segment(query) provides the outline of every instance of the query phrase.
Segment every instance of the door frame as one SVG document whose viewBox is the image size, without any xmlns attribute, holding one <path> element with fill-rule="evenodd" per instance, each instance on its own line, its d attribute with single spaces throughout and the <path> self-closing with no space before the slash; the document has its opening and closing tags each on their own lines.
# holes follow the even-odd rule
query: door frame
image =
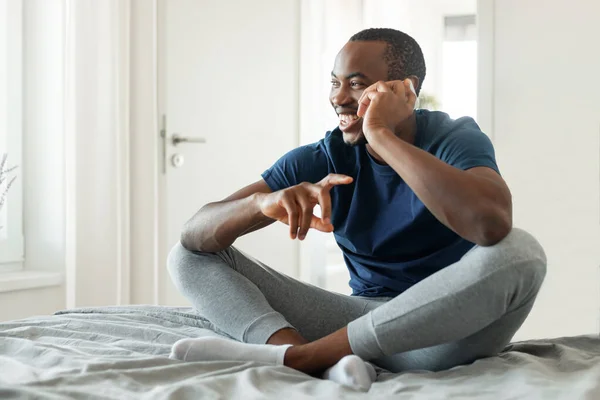
<svg viewBox="0 0 600 400">
<path fill-rule="evenodd" d="M 495 138 L 494 107 L 495 85 L 495 0 L 477 0 L 477 56 L 478 60 L 477 89 L 477 122 L 481 128 L 490 138 L 493 143 Z"/>
<path fill-rule="evenodd" d="M 132 304 L 160 304 L 163 299 L 160 292 L 161 283 L 166 278 L 166 253 L 163 248 L 164 214 L 164 201 L 165 179 L 161 172 L 162 166 L 159 117 L 161 113 L 160 94 L 160 32 L 161 24 L 159 20 L 164 2 L 160 0 L 132 0 L 131 20 L 131 80 L 130 84 L 131 152 L 130 192 L 131 196 L 131 300 Z"/>
</svg>

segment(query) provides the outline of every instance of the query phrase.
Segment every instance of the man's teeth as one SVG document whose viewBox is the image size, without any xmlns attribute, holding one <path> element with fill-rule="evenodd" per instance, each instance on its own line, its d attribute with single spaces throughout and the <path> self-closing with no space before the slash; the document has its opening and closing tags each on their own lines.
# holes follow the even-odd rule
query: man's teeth
<svg viewBox="0 0 600 400">
<path fill-rule="evenodd" d="M 359 118 L 357 115 L 353 114 L 340 114 L 339 117 L 341 122 L 348 123 L 352 121 L 358 120 Z"/>
</svg>

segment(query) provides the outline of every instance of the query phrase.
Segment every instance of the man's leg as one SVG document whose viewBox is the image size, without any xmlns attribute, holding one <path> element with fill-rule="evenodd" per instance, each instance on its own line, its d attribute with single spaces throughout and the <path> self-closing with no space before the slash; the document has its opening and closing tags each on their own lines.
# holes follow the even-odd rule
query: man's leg
<svg viewBox="0 0 600 400">
<path fill-rule="evenodd" d="M 244 344 L 216 338 L 185 339 L 174 344 L 171 357 L 183 360 L 206 360 L 217 359 L 248 360 L 282 363 L 289 344 L 300 345 L 330 334 L 363 314 L 368 304 L 382 304 L 376 300 L 357 298 L 334 293 L 300 282 L 277 272 L 233 248 L 215 254 L 189 252 L 178 243 L 169 255 L 168 266 L 172 278 L 176 286 L 200 313 L 228 335 L 242 342 L 257 344 Z M 375 370 L 356 356 L 342 357 L 320 370 L 310 371 L 315 373 L 325 371 L 323 377 L 336 382 L 362 390 L 368 390 L 375 377 Z M 264 346 L 265 342 L 281 346 Z"/>
<path fill-rule="evenodd" d="M 449 369 L 458 365 L 468 364 L 480 358 L 495 356 L 505 348 L 526 318 L 534 302 L 534 297 L 523 306 L 509 313 L 490 325 L 474 334 L 463 339 L 435 346 L 399 353 L 374 360 L 375 364 L 388 370 L 394 372 L 413 370 L 422 370 L 437 371 Z M 436 325 L 436 329 L 444 329 L 443 326 Z"/>
<path fill-rule="evenodd" d="M 299 281 L 277 272 L 232 247 L 218 253 L 198 253 L 188 251 L 178 243 L 170 253 L 168 260 L 168 269 L 175 285 L 200 313 L 227 334 L 241 342 L 259 344 L 265 344 L 274 333 L 287 328 L 295 329 L 310 342 L 336 331 L 362 315 L 370 301 L 366 299 L 337 294 Z"/>
<path fill-rule="evenodd" d="M 545 276 L 546 260 L 541 246 L 530 234 L 518 229 L 514 229 L 507 237 L 495 246 L 474 248 L 459 261 L 424 280 L 390 301 L 374 309 L 333 334 L 309 344 L 291 347 L 286 354 L 286 365 L 305 371 L 321 368 L 344 356 L 349 344 L 352 352 L 367 360 L 374 360 L 382 366 L 394 371 L 410 369 L 436 369 L 446 368 L 472 361 L 477 358 L 496 354 L 508 343 L 529 312 Z"/>
</svg>

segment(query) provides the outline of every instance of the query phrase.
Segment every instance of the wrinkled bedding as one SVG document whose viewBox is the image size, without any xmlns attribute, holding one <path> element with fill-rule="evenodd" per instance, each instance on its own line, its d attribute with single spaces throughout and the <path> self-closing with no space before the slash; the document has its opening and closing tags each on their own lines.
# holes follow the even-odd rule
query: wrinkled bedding
<svg viewBox="0 0 600 400">
<path fill-rule="evenodd" d="M 0 399 L 26 398 L 139 399 L 301 399 L 308 398 L 331 399 L 345 398 L 404 399 L 600 399 L 600 339 L 596 336 L 583 336 L 520 342 L 509 345 L 499 356 L 480 360 L 472 364 L 437 373 L 422 371 L 393 374 L 382 371 L 368 393 L 362 393 L 335 383 L 314 378 L 286 367 L 243 362 L 197 362 L 187 363 L 168 359 L 171 344 L 182 338 L 222 334 L 210 322 L 197 315 L 189 308 L 145 306 L 69 309 L 53 315 L 0 323 Z"/>
</svg>

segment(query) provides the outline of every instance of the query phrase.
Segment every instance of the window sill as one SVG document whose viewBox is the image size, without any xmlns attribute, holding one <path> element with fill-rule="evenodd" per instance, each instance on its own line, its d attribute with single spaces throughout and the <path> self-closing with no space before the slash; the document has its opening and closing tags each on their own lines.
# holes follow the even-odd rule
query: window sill
<svg viewBox="0 0 600 400">
<path fill-rule="evenodd" d="M 63 281 L 63 273 L 40 271 L 32 270 L 34 271 L 25 271 L 0 273 L 0 292 L 6 292 L 30 289 L 62 285 Z"/>
</svg>

